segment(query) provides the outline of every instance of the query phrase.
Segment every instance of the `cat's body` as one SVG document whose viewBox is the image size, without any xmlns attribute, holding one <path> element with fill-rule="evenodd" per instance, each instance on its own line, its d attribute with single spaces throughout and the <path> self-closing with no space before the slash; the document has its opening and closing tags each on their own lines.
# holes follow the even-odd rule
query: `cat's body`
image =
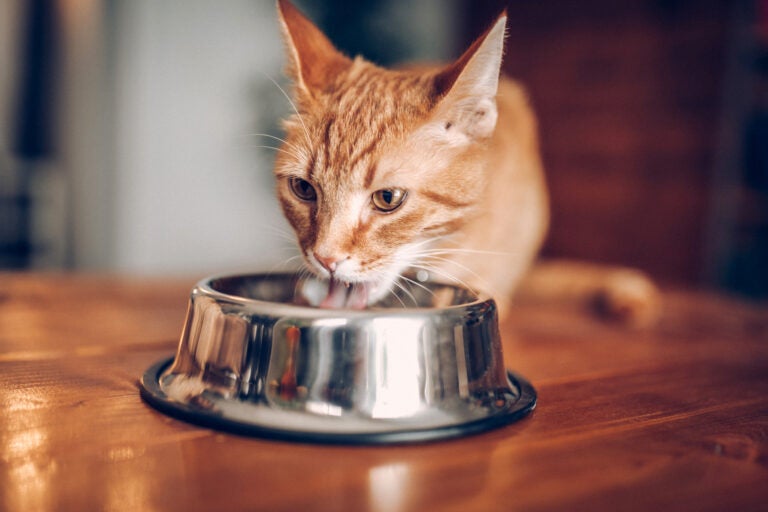
<svg viewBox="0 0 768 512">
<path fill-rule="evenodd" d="M 275 164 L 278 195 L 284 212 L 296 233 L 308 269 L 331 282 L 323 307 L 365 307 L 399 287 L 404 270 L 427 270 L 436 278 L 459 283 L 494 296 L 503 311 L 529 271 L 543 241 L 548 223 L 547 193 L 538 147 L 536 121 L 522 88 L 513 81 L 499 77 L 506 17 L 502 17 L 453 64 L 434 69 L 386 70 L 358 58 L 352 60 L 339 53 L 322 33 L 288 2 L 280 0 L 279 7 L 290 58 L 290 73 L 295 83 L 296 114 L 286 124 L 286 138 Z M 580 281 L 572 295 L 599 291 L 601 284 L 598 278 Z M 557 286 L 541 275 L 531 281 L 549 294 Z M 628 294 L 633 301 L 653 288 L 647 281 Z M 553 274 L 568 275 L 558 266 Z"/>
</svg>

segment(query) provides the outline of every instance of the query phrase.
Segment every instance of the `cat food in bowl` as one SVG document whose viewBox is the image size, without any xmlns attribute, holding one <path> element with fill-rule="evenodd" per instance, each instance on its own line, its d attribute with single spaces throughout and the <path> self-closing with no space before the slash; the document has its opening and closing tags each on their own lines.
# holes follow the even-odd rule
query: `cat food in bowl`
<svg viewBox="0 0 768 512">
<path fill-rule="evenodd" d="M 528 382 L 504 369 L 495 302 L 455 286 L 427 281 L 364 310 L 323 309 L 303 304 L 303 298 L 325 283 L 287 275 L 240 275 L 203 280 L 192 290 L 186 321 L 175 357 L 153 365 L 142 377 L 142 395 L 147 402 L 165 413 L 202 425 L 245 434 L 300 441 L 343 443 L 375 443 L 425 441 L 474 433 L 510 423 L 534 409 L 537 394 Z"/>
</svg>

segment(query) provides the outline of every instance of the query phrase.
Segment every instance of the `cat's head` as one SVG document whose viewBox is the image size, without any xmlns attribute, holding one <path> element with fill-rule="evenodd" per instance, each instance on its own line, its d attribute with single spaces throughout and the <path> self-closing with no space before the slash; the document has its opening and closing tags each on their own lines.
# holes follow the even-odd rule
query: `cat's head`
<svg viewBox="0 0 768 512">
<path fill-rule="evenodd" d="M 415 264 L 429 247 L 430 242 L 458 231 L 482 204 L 477 204 L 486 184 L 484 151 L 495 128 L 497 113 L 495 98 L 501 61 L 506 17 L 502 15 L 457 61 L 443 68 L 395 71 L 378 67 L 360 58 L 351 59 L 338 52 L 329 40 L 288 1 L 279 0 L 278 7 L 289 58 L 289 73 L 293 81 L 294 115 L 285 122 L 286 136 L 275 163 L 278 197 L 285 215 L 294 229 L 306 264 L 312 272 L 333 281 L 324 305 L 362 307 L 386 294 L 402 271 Z M 353 284 L 351 292 L 341 292 L 342 284 Z"/>
</svg>

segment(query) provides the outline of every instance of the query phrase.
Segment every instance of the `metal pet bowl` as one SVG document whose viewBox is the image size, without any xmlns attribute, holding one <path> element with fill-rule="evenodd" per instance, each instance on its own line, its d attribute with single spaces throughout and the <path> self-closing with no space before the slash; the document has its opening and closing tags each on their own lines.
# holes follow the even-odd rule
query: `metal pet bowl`
<svg viewBox="0 0 768 512">
<path fill-rule="evenodd" d="M 142 396 L 149 404 L 168 414 L 201 425 L 251 435 L 301 441 L 340 443 L 376 443 L 425 441 L 479 432 L 507 424 L 529 413 L 536 405 L 536 392 L 528 382 L 504 369 L 495 302 L 446 283 L 426 282 L 365 310 L 329 310 L 300 304 L 323 283 L 290 275 L 238 275 L 202 280 L 192 291 L 186 321 L 175 358 L 153 364 L 142 377 Z"/>
</svg>

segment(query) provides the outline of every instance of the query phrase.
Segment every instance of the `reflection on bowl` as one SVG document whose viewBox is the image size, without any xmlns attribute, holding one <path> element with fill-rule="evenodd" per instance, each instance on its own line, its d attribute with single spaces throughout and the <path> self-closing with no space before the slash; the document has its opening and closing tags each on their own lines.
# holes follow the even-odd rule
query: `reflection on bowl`
<svg viewBox="0 0 768 512">
<path fill-rule="evenodd" d="M 323 285 L 311 279 L 300 279 L 292 275 L 239 275 L 202 280 L 193 290 L 176 358 L 153 365 L 144 375 L 142 395 L 152 405 L 169 414 L 201 424 L 242 433 L 296 440 L 350 443 L 418 441 L 457 436 L 500 426 L 527 414 L 535 407 L 536 393 L 528 383 L 504 369 L 495 302 L 455 286 L 427 281 L 366 310 L 330 310 L 301 305 L 307 290 Z"/>
</svg>

